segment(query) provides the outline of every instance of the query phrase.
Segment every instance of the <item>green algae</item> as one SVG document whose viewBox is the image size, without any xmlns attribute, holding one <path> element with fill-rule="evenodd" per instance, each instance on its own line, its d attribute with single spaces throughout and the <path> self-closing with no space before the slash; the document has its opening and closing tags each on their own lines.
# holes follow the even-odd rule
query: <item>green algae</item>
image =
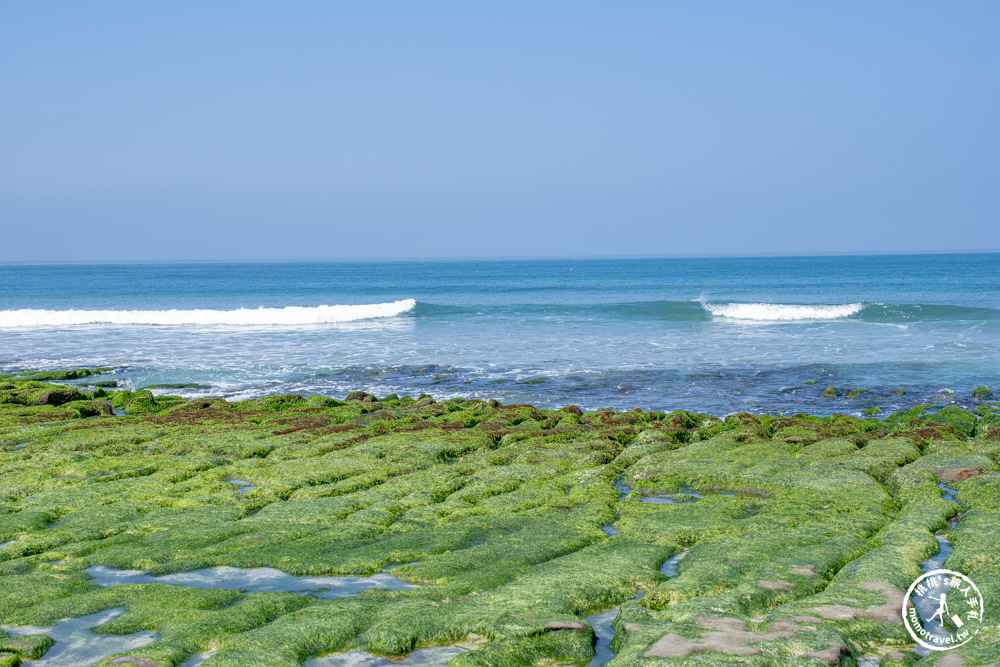
<svg viewBox="0 0 1000 667">
<path fill-rule="evenodd" d="M 971 394 L 973 398 L 980 401 L 993 400 L 994 396 L 993 392 L 986 386 L 980 386 L 973 389 L 972 394 Z"/>
<path fill-rule="evenodd" d="M 612 664 L 730 664 L 735 656 L 714 650 L 676 658 L 644 657 L 665 634 L 701 641 L 709 618 L 736 619 L 762 637 L 773 624 L 784 634 L 752 643 L 762 653 L 738 658 L 750 664 L 826 664 L 807 656 L 837 643 L 855 658 L 885 645 L 906 652 L 914 645 L 898 624 L 868 609 L 885 606 L 889 590 L 905 590 L 937 546 L 933 533 L 946 529 L 956 549 L 945 565 L 973 577 L 994 609 L 1000 599 L 1000 429 L 983 414 L 926 405 L 878 419 L 736 414 L 723 419 L 687 412 L 546 410 L 491 402 L 351 394 L 345 400 L 290 395 L 233 403 L 218 399 L 164 399 L 147 392 L 118 391 L 109 403 L 129 414 L 76 417 L 78 405 L 3 401 L 0 412 L 0 624 L 40 625 L 122 606 L 128 611 L 101 630 L 121 634 L 155 630 L 158 640 L 127 655 L 177 666 L 193 654 L 215 650 L 205 665 L 299 665 L 312 655 L 355 649 L 392 656 L 480 637 L 484 646 L 455 657 L 451 665 L 586 664 L 595 638 L 582 617 L 619 604 Z M 84 571 L 94 566 L 141 570 L 157 577 L 219 567 L 274 568 L 295 576 L 370 576 L 395 565 L 391 573 L 419 588 L 392 591 L 372 589 L 351 597 L 325 600 L 285 592 L 190 589 L 153 583 L 99 587 Z M 968 665 L 985 664 L 1000 658 L 985 636 L 962 648 Z M 5 383 L 0 395 L 35 396 L 56 390 L 54 385 L 14 379 Z M 937 483 L 949 471 L 967 471 L 953 483 L 960 507 L 943 500 Z M 685 494 L 697 503 L 644 504 L 646 496 Z M 676 579 L 663 576 L 659 568 L 684 548 Z M 850 620 L 826 617 L 829 608 L 859 610 Z M 242 493 L 230 480 L 247 480 L 254 488 Z M 601 528 L 613 523 L 618 534 L 610 537 Z"/>
</svg>

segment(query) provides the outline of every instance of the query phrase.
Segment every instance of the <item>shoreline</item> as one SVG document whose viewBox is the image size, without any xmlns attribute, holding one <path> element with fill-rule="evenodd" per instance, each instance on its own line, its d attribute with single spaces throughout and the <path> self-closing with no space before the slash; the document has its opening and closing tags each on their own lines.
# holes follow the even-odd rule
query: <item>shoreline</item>
<svg viewBox="0 0 1000 667">
<path fill-rule="evenodd" d="M 1000 404 L 983 399 L 979 415 L 954 407 L 875 418 L 753 415 L 741 412 L 723 419 L 681 410 L 668 412 L 550 409 L 488 401 L 352 394 L 343 399 L 281 395 L 239 402 L 154 396 L 150 391 L 82 391 L 37 380 L 0 379 L 0 616 L 0 651 L 27 658 L 62 649 L 57 622 L 95 614 L 135 643 L 101 646 L 101 634 L 82 628 L 99 659 L 120 658 L 168 667 L 210 655 L 205 666 L 327 664 L 362 655 L 402 657 L 423 648 L 451 665 L 587 664 L 594 656 L 595 633 L 589 621 L 617 606 L 614 621 L 600 617 L 601 654 L 622 664 L 681 665 L 697 654 L 731 665 L 760 656 L 809 667 L 880 656 L 884 665 L 906 665 L 918 657 L 902 623 L 902 595 L 944 543 L 954 546 L 944 565 L 974 579 L 990 610 L 1000 606 L 1000 523 Z M 988 624 L 960 651 L 969 666 L 1000 660 L 996 624 Z"/>
</svg>

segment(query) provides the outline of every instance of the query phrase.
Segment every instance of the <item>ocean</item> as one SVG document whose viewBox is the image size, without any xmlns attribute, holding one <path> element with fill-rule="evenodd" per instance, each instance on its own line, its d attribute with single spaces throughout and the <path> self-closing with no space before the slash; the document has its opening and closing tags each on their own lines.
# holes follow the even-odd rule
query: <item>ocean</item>
<svg viewBox="0 0 1000 667">
<path fill-rule="evenodd" d="M 239 399 L 286 393 L 342 397 L 350 391 L 490 399 L 538 406 L 662 410 L 685 409 L 724 416 L 739 411 L 778 414 L 887 413 L 917 404 L 973 406 L 972 389 L 983 384 L 1000 393 L 1000 254 L 718 258 L 602 259 L 0 265 L 0 372 L 114 366 L 103 378 L 135 390 L 149 385 L 194 383 L 202 386 L 153 392 Z"/>
</svg>

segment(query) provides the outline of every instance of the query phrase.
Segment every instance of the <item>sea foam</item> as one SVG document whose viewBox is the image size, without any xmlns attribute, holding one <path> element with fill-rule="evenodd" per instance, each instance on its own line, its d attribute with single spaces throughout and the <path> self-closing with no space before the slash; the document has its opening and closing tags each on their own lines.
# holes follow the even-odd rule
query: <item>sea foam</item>
<svg viewBox="0 0 1000 667">
<path fill-rule="evenodd" d="M 199 309 L 187 310 L 60 310 L 28 309 L 0 311 L 0 327 L 51 327 L 96 324 L 129 325 L 208 325 L 283 326 L 326 324 L 396 316 L 413 309 L 417 303 L 412 298 L 386 303 L 354 305 L 325 305 L 312 307 L 292 306 L 281 308 L 268 308 L 224 310 Z"/>
<path fill-rule="evenodd" d="M 862 310 L 863 304 L 859 303 L 838 305 L 800 305 L 753 303 L 728 303 L 726 304 L 704 304 L 704 308 L 715 316 L 730 319 L 767 322 L 784 321 L 819 320 L 828 320 L 845 318 L 858 313 Z"/>
</svg>

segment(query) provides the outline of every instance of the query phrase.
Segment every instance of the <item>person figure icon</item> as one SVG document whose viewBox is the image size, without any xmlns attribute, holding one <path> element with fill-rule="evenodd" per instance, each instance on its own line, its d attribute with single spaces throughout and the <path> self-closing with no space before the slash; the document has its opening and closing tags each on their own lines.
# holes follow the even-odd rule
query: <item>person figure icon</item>
<svg viewBox="0 0 1000 667">
<path fill-rule="evenodd" d="M 930 598 L 939 602 L 937 610 L 926 621 L 930 622 L 937 618 L 938 618 L 943 626 L 944 622 L 944 614 L 948 613 L 948 609 L 946 599 L 946 593 L 942 593 L 940 597 L 929 596 Z"/>
</svg>

